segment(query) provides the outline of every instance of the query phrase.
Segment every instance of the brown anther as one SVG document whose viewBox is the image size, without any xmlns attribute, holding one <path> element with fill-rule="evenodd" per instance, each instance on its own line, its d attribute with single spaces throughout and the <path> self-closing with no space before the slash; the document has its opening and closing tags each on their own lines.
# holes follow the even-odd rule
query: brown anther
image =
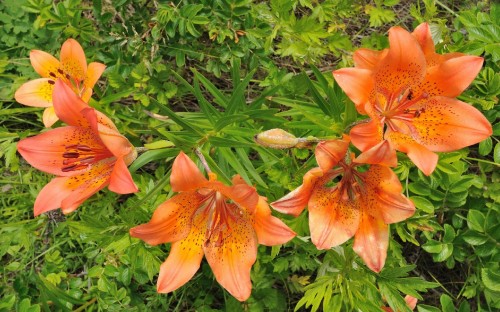
<svg viewBox="0 0 500 312">
<path fill-rule="evenodd" d="M 61 69 L 58 69 L 58 71 L 62 76 L 64 73 L 65 72 Z"/>
<path fill-rule="evenodd" d="M 49 75 L 50 76 L 56 78 L 57 77 L 55 73 L 54 72 L 50 72 Z"/>
<path fill-rule="evenodd" d="M 413 91 L 411 90 L 409 90 L 409 92 L 407 96 L 407 100 L 412 100 L 413 98 Z"/>
<path fill-rule="evenodd" d="M 56 82 L 52 80 L 48 80 L 48 82 L 49 84 L 54 85 L 55 83 Z"/>
<path fill-rule="evenodd" d="M 85 145 L 77 145 L 76 148 L 77 149 L 81 151 L 84 151 L 89 152 L 93 150 L 89 147 Z"/>
<path fill-rule="evenodd" d="M 62 172 L 66 172 L 73 171 L 77 166 L 77 164 L 75 164 L 65 167 L 64 166 L 61 170 Z"/>
<path fill-rule="evenodd" d="M 64 154 L 63 152 L 63 157 L 66 158 L 77 158 L 81 155 L 77 152 L 65 152 Z"/>
</svg>

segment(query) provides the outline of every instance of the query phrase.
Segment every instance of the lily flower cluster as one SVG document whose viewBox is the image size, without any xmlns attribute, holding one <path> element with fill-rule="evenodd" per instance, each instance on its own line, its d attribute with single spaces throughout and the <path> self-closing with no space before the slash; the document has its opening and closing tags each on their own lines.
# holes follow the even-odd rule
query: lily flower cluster
<svg viewBox="0 0 500 312">
<path fill-rule="evenodd" d="M 440 55 L 436 53 L 428 24 L 423 23 L 412 34 L 397 26 L 389 30 L 390 47 L 382 51 L 360 49 L 354 53 L 355 67 L 336 70 L 332 73 L 337 82 L 355 104 L 359 113 L 368 116 L 341 139 L 321 141 L 297 138 L 280 129 L 274 129 L 257 137 L 257 143 L 274 148 L 309 148 L 316 143 L 315 154 L 318 167 L 307 171 L 300 187 L 270 205 L 278 211 L 296 216 L 308 207 L 311 242 L 319 249 L 329 249 L 354 237 L 353 248 L 371 270 L 378 272 L 384 267 L 389 241 L 389 225 L 410 218 L 415 212 L 415 205 L 402 194 L 403 187 L 391 168 L 397 165 L 396 150 L 404 153 L 428 176 L 437 168 L 438 152 L 453 151 L 479 142 L 492 134 L 491 126 L 483 115 L 473 107 L 455 98 L 472 82 L 482 66 L 482 58 L 454 53 Z M 63 213 L 72 212 L 88 198 L 105 187 L 114 192 L 124 195 L 138 190 L 127 167 L 137 158 L 137 149 L 122 135 L 108 117 L 88 105 L 93 87 L 105 69 L 103 64 L 93 62 L 88 65 L 82 48 L 75 40 L 70 39 L 62 45 L 60 61 L 43 51 L 31 51 L 30 58 L 32 65 L 43 78 L 24 83 L 14 96 L 22 104 L 46 108 L 42 118 L 45 126 L 50 127 L 60 120 L 68 125 L 46 131 L 33 137 L 23 139 L 17 144 L 19 152 L 33 167 L 57 176 L 41 190 L 34 204 L 34 215 L 61 208 Z M 250 295 L 252 286 L 250 276 L 251 268 L 256 261 L 258 244 L 270 246 L 286 243 L 297 234 L 272 214 L 267 200 L 237 175 L 230 186 L 221 183 L 206 165 L 208 180 L 188 156 L 182 152 L 174 160 L 170 182 L 173 191 L 178 193 L 157 207 L 150 221 L 130 229 L 130 235 L 153 245 L 172 243 L 169 255 L 160 268 L 157 290 L 162 293 L 172 292 L 187 283 L 198 270 L 204 255 L 218 282 L 237 299 L 244 302 Z M 362 152 L 357 156 L 349 150 L 350 142 Z"/>
</svg>

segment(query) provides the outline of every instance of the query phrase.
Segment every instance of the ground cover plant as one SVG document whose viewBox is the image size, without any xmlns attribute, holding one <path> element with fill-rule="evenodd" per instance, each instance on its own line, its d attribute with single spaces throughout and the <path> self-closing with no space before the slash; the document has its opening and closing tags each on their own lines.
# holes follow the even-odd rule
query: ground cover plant
<svg viewBox="0 0 500 312">
<path fill-rule="evenodd" d="M 2 162 L 0 221 L 0 311 L 445 311 L 495 311 L 500 309 L 500 156 L 498 96 L 500 92 L 500 5 L 493 2 L 421 1 L 276 0 L 261 2 L 244 0 L 162 1 L 137 0 L 87 1 L 22 0 L 0 4 L 0 158 Z"/>
</svg>

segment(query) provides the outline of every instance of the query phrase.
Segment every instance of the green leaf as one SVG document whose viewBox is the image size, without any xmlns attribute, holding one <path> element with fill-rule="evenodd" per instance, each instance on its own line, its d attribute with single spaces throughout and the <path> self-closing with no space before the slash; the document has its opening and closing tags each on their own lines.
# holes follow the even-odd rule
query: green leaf
<svg viewBox="0 0 500 312">
<path fill-rule="evenodd" d="M 489 268 L 484 268 L 482 269 L 481 270 L 481 276 L 483 284 L 489 289 L 496 292 L 500 292 L 500 274 L 497 267 L 496 271 Z"/>
<path fill-rule="evenodd" d="M 484 214 L 480 211 L 472 209 L 468 211 L 467 219 L 467 223 L 469 228 L 478 232 L 484 232 L 484 227 L 485 219 Z"/>
<path fill-rule="evenodd" d="M 139 156 L 132 164 L 129 168 L 129 172 L 134 172 L 143 166 L 153 161 L 161 159 L 166 159 L 177 156 L 179 152 L 179 149 L 173 148 L 165 148 L 167 149 L 162 149 L 147 151 Z"/>
<path fill-rule="evenodd" d="M 494 150 L 493 156 L 494 162 L 500 164 L 500 142 L 496 144 Z"/>
<path fill-rule="evenodd" d="M 214 127 L 214 130 L 218 132 L 228 125 L 235 123 L 238 123 L 246 120 L 250 117 L 248 115 L 238 114 L 236 115 L 226 115 L 219 118 L 218 119 Z"/>
<path fill-rule="evenodd" d="M 209 92 L 214 96 L 215 100 L 216 103 L 225 108 L 229 107 L 229 102 L 225 95 L 222 94 L 217 87 L 195 69 L 192 69 L 195 75 L 196 79 L 198 79 Z"/>
<path fill-rule="evenodd" d="M 245 98 L 244 93 L 250 81 L 255 73 L 256 69 L 250 71 L 247 75 L 242 81 L 238 83 L 236 88 L 235 88 L 231 97 L 229 100 L 227 109 L 226 114 L 228 115 L 232 115 L 236 112 L 242 109 L 245 105 Z"/>
<path fill-rule="evenodd" d="M 485 156 L 489 154 L 492 151 L 493 145 L 491 137 L 489 137 L 479 143 L 479 154 L 483 156 Z"/>
<path fill-rule="evenodd" d="M 417 196 L 412 196 L 410 198 L 417 208 L 425 212 L 430 214 L 434 213 L 434 206 L 430 201 L 423 197 Z"/>
<path fill-rule="evenodd" d="M 460 236 L 463 240 L 469 244 L 474 246 L 478 246 L 483 244 L 488 241 L 488 237 L 483 234 L 480 233 L 475 231 L 469 230 Z"/>
</svg>

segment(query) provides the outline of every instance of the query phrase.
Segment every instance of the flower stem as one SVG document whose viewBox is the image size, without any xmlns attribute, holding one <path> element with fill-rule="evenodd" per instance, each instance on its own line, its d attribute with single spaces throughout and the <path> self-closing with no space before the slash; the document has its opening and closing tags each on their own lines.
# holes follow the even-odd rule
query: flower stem
<svg viewBox="0 0 500 312">
<path fill-rule="evenodd" d="M 195 149 L 195 153 L 198 157 L 202 163 L 202 164 L 205 169 L 207 173 L 211 173 L 210 167 L 209 167 L 207 162 L 201 151 L 201 150 L 199 147 Z"/>
<path fill-rule="evenodd" d="M 489 164 L 500 167 L 500 164 L 490 161 L 476 158 L 468 157 L 464 157 L 465 159 L 475 161 Z"/>
</svg>

